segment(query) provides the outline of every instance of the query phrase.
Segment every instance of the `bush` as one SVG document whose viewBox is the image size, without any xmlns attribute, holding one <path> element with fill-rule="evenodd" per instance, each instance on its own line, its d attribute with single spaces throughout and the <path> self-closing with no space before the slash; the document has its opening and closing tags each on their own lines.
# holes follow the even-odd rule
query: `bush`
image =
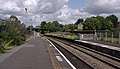
<svg viewBox="0 0 120 69">
<path fill-rule="evenodd" d="M 75 40 L 79 39 L 79 37 L 73 34 L 59 34 L 58 34 L 51 33 L 47 35 L 50 35 L 58 37 L 66 38 Z"/>
<path fill-rule="evenodd" d="M 4 50 L 1 46 L 0 51 L 0 53 L 4 53 Z"/>
</svg>

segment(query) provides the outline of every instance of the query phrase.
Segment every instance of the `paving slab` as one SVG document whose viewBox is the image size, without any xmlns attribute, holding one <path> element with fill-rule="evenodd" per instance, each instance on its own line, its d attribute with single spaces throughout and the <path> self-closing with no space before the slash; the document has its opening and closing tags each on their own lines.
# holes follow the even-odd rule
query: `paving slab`
<svg viewBox="0 0 120 69">
<path fill-rule="evenodd" d="M 10 55 L 2 61 L 0 63 L 0 69 L 53 69 L 53 67 L 50 57 L 48 53 L 48 51 L 46 47 L 46 45 L 43 39 L 40 38 L 42 37 L 37 37 L 34 39 L 32 39 L 27 42 L 20 47 L 22 48 L 20 48 L 16 51 Z M 0 58 L 2 56 L 1 54 Z"/>
</svg>

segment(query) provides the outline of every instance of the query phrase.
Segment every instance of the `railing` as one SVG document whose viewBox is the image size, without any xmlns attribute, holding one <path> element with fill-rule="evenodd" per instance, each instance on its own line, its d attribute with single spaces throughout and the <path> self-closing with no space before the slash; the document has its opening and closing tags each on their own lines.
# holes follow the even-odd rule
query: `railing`
<svg viewBox="0 0 120 69">
<path fill-rule="evenodd" d="M 78 35 L 80 40 L 90 40 L 101 41 L 115 43 L 120 43 L 120 32 L 118 31 L 110 31 L 108 32 L 99 32 L 88 34 L 81 33 L 83 34 L 79 33 Z"/>
</svg>

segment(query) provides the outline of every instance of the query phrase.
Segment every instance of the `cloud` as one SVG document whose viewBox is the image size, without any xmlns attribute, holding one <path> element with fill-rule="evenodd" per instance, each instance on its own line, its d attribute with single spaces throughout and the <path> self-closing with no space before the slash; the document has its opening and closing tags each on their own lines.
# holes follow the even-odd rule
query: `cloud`
<svg viewBox="0 0 120 69">
<path fill-rule="evenodd" d="M 27 25 L 33 24 L 34 25 L 39 25 L 41 21 L 45 20 L 46 21 L 52 21 L 56 20 L 63 24 L 74 23 L 78 20 L 76 19 L 82 18 L 84 19 L 91 16 L 101 15 L 106 16 L 111 14 L 115 14 L 116 15 L 120 18 L 120 0 L 103 0 L 105 1 L 101 0 L 85 0 L 85 6 L 83 8 L 79 9 L 74 9 L 70 8 L 67 4 L 69 0 L 0 0 L 0 17 L 3 17 L 1 18 L 12 15 L 16 15 L 19 19 Z M 27 8 L 27 13 L 25 12 L 25 8 Z"/>
<path fill-rule="evenodd" d="M 1 15 L 0 17 L 14 15 L 18 16 L 23 21 L 28 23 L 29 22 L 29 18 L 30 19 L 36 20 L 32 17 L 37 16 L 36 21 L 38 22 L 37 18 L 38 20 L 38 17 L 40 21 L 42 19 L 44 19 L 40 17 L 44 17 L 42 16 L 47 17 L 45 16 L 43 15 L 47 15 L 48 18 L 48 15 L 51 15 L 52 18 L 52 15 L 50 14 L 53 14 L 60 10 L 69 0 L 0 0 L 0 15 Z M 29 13 L 25 13 L 25 8 L 27 8 L 27 12 Z M 47 18 L 44 18 L 45 19 Z"/>
<path fill-rule="evenodd" d="M 67 6 L 68 5 L 63 5 L 65 6 L 59 11 L 58 12 L 58 13 L 62 13 L 56 17 L 58 18 L 58 19 L 62 21 L 62 23 L 66 23 L 64 22 L 69 23 L 75 23 L 76 20 L 77 22 L 77 19 L 82 18 L 86 18 L 89 14 L 90 13 L 80 11 L 80 10 L 76 9 L 72 9 Z"/>
<path fill-rule="evenodd" d="M 4 3 L 0 1 L 0 11 L 1 9 L 0 14 L 15 14 L 20 15 L 21 14 L 20 11 L 21 13 L 21 8 L 17 6 L 18 5 L 14 2 L 10 1 L 4 2 Z"/>
<path fill-rule="evenodd" d="M 52 14 L 43 14 L 42 17 L 43 15 L 42 20 L 48 21 L 52 21 L 56 20 L 63 24 L 67 24 L 74 23 L 78 20 L 77 19 L 81 18 L 85 18 L 89 15 L 91 15 L 89 13 L 80 11 L 81 10 L 76 9 L 72 9 L 70 8 L 66 5 L 64 5 L 61 9 L 56 12 Z"/>
<path fill-rule="evenodd" d="M 69 0 L 19 0 L 21 1 L 16 0 L 12 0 L 8 1 L 7 0 L 3 1 L 0 1 L 1 5 L 0 10 L 1 10 L 0 14 L 7 15 L 15 15 L 19 17 L 22 21 L 28 24 L 33 24 L 37 25 L 41 23 L 40 22 L 44 20 L 47 21 L 52 21 L 57 20 L 62 23 L 73 23 L 77 20 L 76 19 L 84 17 L 82 18 L 84 18 L 86 14 L 86 12 L 81 12 L 81 11 L 77 9 L 73 9 L 69 8 L 66 4 Z M 28 11 L 27 15 L 25 12 L 25 8 L 27 8 L 27 13 Z"/>
<path fill-rule="evenodd" d="M 23 9 L 26 8 L 28 9 L 28 13 L 37 14 L 39 13 L 46 14 L 54 13 L 63 7 L 68 1 L 69 0 L 8 0 L 10 1 L 6 0 L 2 1 L 2 0 L 0 2 L 0 8 L 1 12 L 0 13 L 7 14 L 8 13 L 9 14 L 13 12 L 13 13 L 17 12 L 18 13 L 22 13 L 22 15 L 25 10 Z"/>
<path fill-rule="evenodd" d="M 28 8 L 28 12 L 32 13 L 36 13 L 39 14 L 37 13 L 45 14 L 49 14 L 54 13 L 63 7 L 68 1 L 69 0 L 26 0 L 24 3 L 25 7 Z"/>
<path fill-rule="evenodd" d="M 120 3 L 119 5 L 120 1 L 120 0 L 103 0 L 105 1 L 101 0 L 86 0 L 86 4 L 84 8 L 85 11 L 90 13 L 93 14 L 97 14 L 95 15 L 102 14 L 106 14 L 104 13 L 109 14 L 116 13 L 120 12 Z"/>
</svg>

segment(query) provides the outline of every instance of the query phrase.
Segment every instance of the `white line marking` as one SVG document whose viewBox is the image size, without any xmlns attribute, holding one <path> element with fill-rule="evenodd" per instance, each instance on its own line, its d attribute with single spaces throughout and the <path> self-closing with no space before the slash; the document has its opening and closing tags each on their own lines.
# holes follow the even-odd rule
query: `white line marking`
<svg viewBox="0 0 120 69">
<path fill-rule="evenodd" d="M 51 47 L 53 45 L 48 45 Z"/>
<path fill-rule="evenodd" d="M 56 56 L 57 60 L 59 61 L 63 61 L 61 57 L 60 56 Z"/>
<path fill-rule="evenodd" d="M 67 62 L 73 69 L 77 69 L 66 57 L 62 54 L 60 50 L 56 48 L 56 47 L 52 42 L 47 39 L 52 45 L 61 55 Z"/>
<path fill-rule="evenodd" d="M 93 42 L 80 40 L 74 40 L 76 41 L 80 41 L 81 42 L 90 44 L 103 47 L 116 50 L 120 51 L 120 48 L 118 47 L 116 47 L 109 45 L 102 44 Z"/>
</svg>

